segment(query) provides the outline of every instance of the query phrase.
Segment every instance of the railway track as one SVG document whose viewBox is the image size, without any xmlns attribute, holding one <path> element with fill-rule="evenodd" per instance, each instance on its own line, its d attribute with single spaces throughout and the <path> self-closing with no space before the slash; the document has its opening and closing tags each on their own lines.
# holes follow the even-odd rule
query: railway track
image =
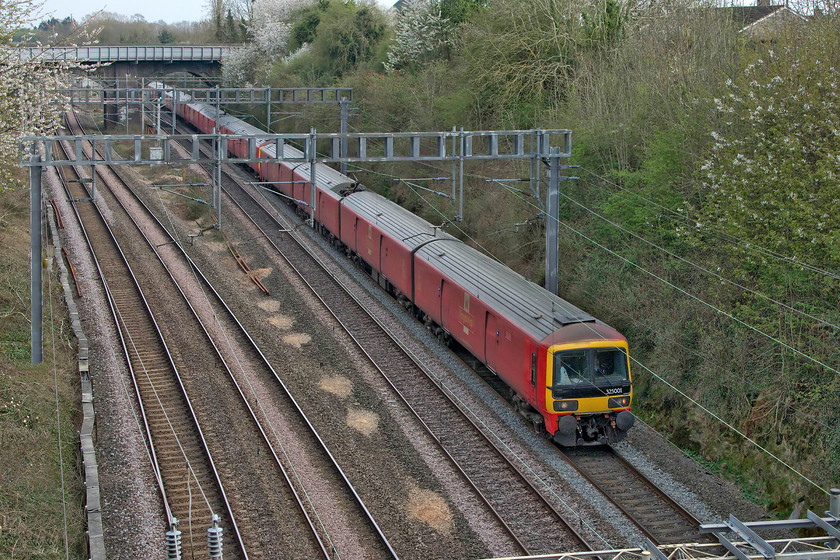
<svg viewBox="0 0 840 560">
<path fill-rule="evenodd" d="M 338 321 L 383 377 L 387 379 L 395 394 L 415 417 L 422 429 L 429 433 L 486 505 L 489 512 L 498 518 L 522 553 L 527 554 L 565 550 L 590 549 L 585 539 L 567 523 L 557 507 L 542 494 L 537 482 L 524 475 L 484 432 L 469 414 L 463 411 L 441 385 L 437 383 L 432 372 L 416 361 L 363 307 L 352 295 L 352 288 L 340 284 L 328 269 L 308 248 L 290 224 L 271 216 L 277 213 L 229 178 L 224 192 L 270 241 L 266 231 L 281 229 L 294 243 L 271 243 L 280 256 L 291 266 Z"/>
<path fill-rule="evenodd" d="M 181 529 L 190 529 L 187 524 L 195 526 L 202 536 L 211 523 L 213 513 L 220 512 L 224 524 L 230 527 L 225 498 L 212 462 L 205 452 L 206 443 L 189 406 L 169 350 L 164 342 L 157 322 L 125 256 L 97 206 L 90 201 L 90 194 L 82 181 L 82 176 L 74 166 L 62 168 L 62 182 L 70 199 L 104 283 L 140 406 L 156 475 L 166 505 L 168 521 L 182 520 Z M 201 538 L 197 547 L 188 539 L 184 544 L 184 554 L 207 555 L 206 539 Z M 67 147 L 59 141 L 60 151 L 68 156 Z M 192 494 L 201 495 L 201 499 L 192 499 Z"/>
<path fill-rule="evenodd" d="M 584 448 L 558 452 L 609 500 L 614 503 L 654 544 L 665 544 L 703 540 L 698 531 L 699 521 L 610 448 Z M 411 395 L 412 403 L 417 410 L 428 410 L 442 390 L 434 391 L 418 382 L 419 376 L 408 366 L 404 371 L 393 366 L 399 363 L 398 357 L 377 351 L 377 356 L 369 356 L 374 363 L 388 364 L 388 376 L 394 376 L 393 386 L 397 392 Z M 325 297 L 319 296 L 362 348 L 377 348 L 381 346 L 376 330 L 366 319 L 339 314 L 335 310 L 347 311 L 347 304 L 330 298 L 335 295 L 328 292 Z M 445 428 L 453 419 L 444 415 L 433 415 L 426 428 L 431 432 L 445 434 L 437 437 L 444 449 L 448 443 Z M 231 191 L 226 191 L 231 198 L 238 198 L 236 203 L 252 220 L 258 212 L 253 198 L 240 199 Z M 307 252 L 306 243 L 290 232 L 302 249 Z M 469 448 L 467 455 L 482 456 L 480 450 Z M 292 229 L 287 222 L 279 222 L 282 229 Z M 524 551 L 533 554 L 533 550 L 521 542 Z M 453 461 L 466 460 L 463 456 L 453 455 Z M 296 263 L 304 262 L 290 256 L 285 258 Z M 309 278 L 311 273 L 300 270 L 301 276 Z M 516 526 L 517 520 L 511 516 L 511 525 Z M 476 482 L 477 489 L 482 483 L 479 477 Z M 503 512 L 497 512 L 500 517 L 506 516 Z M 470 474 L 464 471 L 464 476 L 469 478 Z"/>
<path fill-rule="evenodd" d="M 198 321 L 204 316 L 202 327 L 208 339 L 223 337 L 228 347 L 227 352 L 215 343 L 219 364 L 229 376 L 225 389 L 230 395 L 224 398 L 217 383 L 209 402 L 196 404 L 199 409 L 210 406 L 215 409 L 205 413 L 212 418 L 224 409 L 222 424 L 213 429 L 213 440 L 220 440 L 222 458 L 219 478 L 230 491 L 231 499 L 227 505 L 241 546 L 242 556 L 251 558 L 308 557 L 340 558 L 354 556 L 332 540 L 330 530 L 336 530 L 336 522 L 324 521 L 318 507 L 301 481 L 301 473 L 285 451 L 292 445 L 306 449 L 307 455 L 323 468 L 318 491 L 330 490 L 330 499 L 340 504 L 344 517 L 351 517 L 356 536 L 371 547 L 364 552 L 366 558 L 398 558 L 372 516 L 320 438 L 275 373 L 228 307 L 183 251 L 176 250 L 177 245 L 170 236 L 167 241 L 147 239 L 149 247 L 168 246 L 192 274 L 191 278 L 201 285 L 199 291 L 205 295 L 205 302 L 209 307 L 202 312 L 187 304 Z M 237 431 L 231 430 L 228 438 L 224 426 L 232 426 L 229 419 L 250 417 L 254 422 L 244 422 L 252 428 L 248 441 L 237 441 Z M 308 529 L 291 531 L 287 520 L 278 526 L 277 521 L 296 508 Z M 143 204 L 126 185 L 119 203 L 125 210 L 125 196 L 130 197 L 132 206 Z M 156 236 L 169 236 L 162 224 L 156 221 Z M 268 384 L 268 392 L 260 396 L 254 386 Z M 234 373 L 226 363 L 247 364 Z M 244 448 L 253 454 L 234 461 Z M 260 486 L 241 484 L 242 480 L 259 481 Z M 165 268 L 174 267 L 171 256 L 168 263 L 161 262 Z M 252 465 L 252 473 L 242 466 L 243 461 Z M 230 355 L 234 346 L 239 355 Z M 225 399 L 236 404 L 225 406 Z M 254 375 L 248 379 L 246 368 Z M 275 538 L 278 532 L 283 533 L 282 538 Z"/>
<path fill-rule="evenodd" d="M 611 447 L 603 446 L 564 448 L 557 447 L 558 454 L 596 488 L 626 516 L 654 545 L 690 542 L 713 542 L 710 538 L 699 533 L 700 521 L 673 499 Z M 517 412 L 509 399 L 510 390 L 496 375 L 462 349 L 458 348 L 456 353 L 465 366 L 473 371 L 490 388 L 501 396 L 513 412 Z"/>
<path fill-rule="evenodd" d="M 673 499 L 611 447 L 603 446 L 564 448 L 557 447 L 558 454 L 596 488 L 626 516 L 654 545 L 690 542 L 713 542 L 710 538 L 699 534 L 700 521 Z M 515 414 L 516 410 L 510 401 L 508 387 L 498 377 L 460 347 L 456 353 L 465 366 L 472 370 L 490 388 L 500 395 Z"/>
<path fill-rule="evenodd" d="M 699 533 L 700 522 L 613 449 L 606 446 L 565 448 L 561 452 L 566 460 L 611 501 L 656 545 L 672 544 L 690 542 L 712 542 Z"/>
</svg>

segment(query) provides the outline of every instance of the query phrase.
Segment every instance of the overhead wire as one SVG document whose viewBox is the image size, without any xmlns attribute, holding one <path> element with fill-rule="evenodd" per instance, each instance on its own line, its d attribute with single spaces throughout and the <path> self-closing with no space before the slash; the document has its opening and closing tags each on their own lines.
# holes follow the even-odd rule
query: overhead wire
<svg viewBox="0 0 840 560">
<path fill-rule="evenodd" d="M 163 489 L 163 484 L 159 470 L 155 468 L 155 464 L 151 450 L 149 446 L 150 442 L 142 435 L 144 431 L 143 427 L 137 414 L 134 407 L 129 407 L 133 418 L 137 427 L 141 442 L 153 471 L 154 471 L 156 480 L 159 486 Z M 132 398 L 127 386 L 126 381 L 123 375 L 119 375 L 122 387 L 128 401 L 131 402 Z M 119 363 L 115 353 L 114 345 L 108 343 L 107 345 L 114 364 Z M 165 504 L 168 513 L 169 504 Z"/>
<path fill-rule="evenodd" d="M 185 462 L 188 471 L 196 482 L 201 495 L 204 499 L 206 505 L 211 514 L 215 513 L 193 468 L 191 462 L 187 456 L 186 451 L 171 421 L 161 398 L 148 370 L 128 328 L 128 326 L 115 303 L 114 308 L 118 325 L 121 323 L 128 339 L 128 341 L 135 353 L 142 369 L 151 388 L 156 401 L 162 412 L 169 428 Z M 94 120 L 94 126 L 101 132 Z"/>
<path fill-rule="evenodd" d="M 675 254 L 660 246 L 643 238 L 588 208 L 564 194 L 560 193 L 563 197 L 610 224 L 646 243 L 686 263 L 715 277 L 722 282 L 728 283 L 769 301 L 793 312 L 809 318 L 834 329 L 840 329 L 840 327 L 826 320 L 795 308 L 791 306 L 722 276 L 701 266 Z M 651 275 L 675 289 L 737 322 L 795 353 L 835 373 L 840 374 L 838 370 L 770 335 L 735 317 L 674 285 L 662 278 L 611 251 L 612 255 L 617 256 L 646 273 Z M 530 194 L 505 184 L 501 181 L 494 181 L 537 210 L 539 214 L 545 214 L 543 209 L 529 202 L 523 198 L 537 198 Z M 470 236 L 461 228 L 455 225 L 458 230 L 489 256 L 499 262 L 503 262 Z M 809 268 L 832 277 L 832 273 L 808 266 L 804 263 L 774 253 L 777 257 L 797 265 Z M 436 206 L 427 201 L 415 191 L 415 195 L 444 218 L 446 217 Z M 665 207 L 649 201 L 670 213 L 685 219 L 690 219 Z M 559 224 L 574 232 L 588 241 L 593 242 L 575 230 L 558 220 Z M 734 236 L 730 236 L 748 247 L 757 247 L 765 251 L 770 251 L 740 240 Z M 437 167 L 428 162 L 417 162 L 423 165 L 439 171 Z M 467 172 L 467 175 L 488 180 L 488 177 Z M 391 176 L 384 173 L 374 172 L 382 175 Z M 623 190 L 628 189 L 615 185 Z M 592 171 L 586 170 L 594 175 Z M 649 200 L 640 196 L 644 200 Z"/>
<path fill-rule="evenodd" d="M 558 219 L 558 224 L 568 229 L 589 242 L 605 250 L 629 264 L 650 275 L 672 288 L 720 313 L 795 353 L 829 370 L 836 374 L 840 374 L 838 370 L 772 336 L 703 300 L 670 282 L 589 238 Z M 743 286 L 703 267 L 676 255 L 665 249 L 633 233 L 586 207 L 564 194 L 559 194 L 603 220 L 648 244 L 688 264 L 714 276 L 723 282 L 729 283 L 786 308 L 794 312 L 805 316 L 835 329 L 840 328 L 832 323 L 803 311 L 798 310 L 761 293 Z M 534 208 L 539 214 L 544 214 L 544 210 L 524 198 L 534 198 L 530 195 L 523 195 L 516 189 L 503 185 L 511 192 L 526 204 Z M 486 179 L 483 175 L 468 174 L 475 177 Z M 427 204 L 432 205 L 423 199 Z"/>
<path fill-rule="evenodd" d="M 256 403 L 289 466 L 294 477 L 303 491 L 305 497 L 329 543 L 335 549 L 332 538 L 324 522 L 291 458 L 261 400 L 247 373 L 238 353 L 228 335 L 227 329 L 222 326 L 219 318 L 214 310 L 213 318 L 224 339 L 229 351 L 233 356 L 240 373 L 245 380 Z M 184 245 L 172 216 L 163 200 L 159 191 L 157 191 L 158 198 L 171 228 L 170 234 L 174 237 L 179 247 L 183 249 Z M 207 293 L 195 267 L 190 265 L 191 272 L 209 308 L 213 308 Z M 221 200 L 217 202 L 221 204 Z"/>
<path fill-rule="evenodd" d="M 581 524 L 583 524 L 607 546 L 611 546 L 608 540 L 599 533 L 595 527 L 591 526 L 587 520 L 570 504 L 560 495 L 554 490 L 555 489 L 538 475 L 528 463 L 521 458 L 518 453 L 514 450 L 481 419 L 473 415 L 479 423 L 516 458 L 517 462 L 536 476 L 545 489 L 553 495 L 567 509 L 577 516 Z M 354 164 L 347 164 L 350 166 L 373 174 L 377 174 L 394 179 L 402 179 L 397 176 L 364 168 Z M 446 388 L 447 392 L 464 405 L 467 406 L 458 396 L 443 380 L 436 376 L 436 378 L 442 387 Z M 429 205 L 445 219 L 447 217 L 433 205 Z M 413 192 L 419 195 L 412 186 L 410 187 Z M 494 257 L 491 253 L 487 252 L 487 255 Z M 446 221 L 451 223 L 448 217 Z M 504 263 L 496 259 L 500 264 Z M 474 238 L 474 242 L 478 243 Z"/>
<path fill-rule="evenodd" d="M 705 267 L 680 256 L 657 244 L 646 239 L 587 207 L 569 196 L 561 192 L 559 195 L 580 208 L 644 243 L 664 253 L 712 276 L 724 283 L 729 284 L 794 313 L 813 320 L 833 329 L 840 330 L 839 326 L 825 319 L 794 307 L 735 281 L 727 278 Z M 778 256 L 780 258 L 798 266 L 804 267 L 828 276 L 840 278 L 838 275 L 809 266 L 788 257 Z M 507 185 L 502 181 L 492 180 L 497 184 L 514 193 L 518 193 L 521 197 L 536 198 L 534 195 Z M 694 220 L 638 195 L 637 197 L 667 211 L 674 216 L 689 221 Z M 753 247 L 764 251 L 768 250 L 726 234 L 722 234 L 749 248 Z M 487 176 L 469 173 L 467 175 L 488 180 Z M 634 193 L 617 184 L 609 182 L 624 191 Z M 419 162 L 435 169 L 438 169 L 427 162 Z M 606 182 L 610 181 L 596 175 L 600 179 Z M 590 170 L 584 170 L 594 175 Z"/>
<path fill-rule="evenodd" d="M 560 196 L 576 206 L 638 240 L 668 255 L 717 279 L 723 283 L 729 284 L 790 311 L 818 322 L 834 329 L 840 330 L 840 326 L 834 324 L 826 320 L 795 308 L 789 305 L 734 281 L 674 253 L 664 247 L 646 239 L 584 205 L 564 193 L 560 192 Z"/>
<path fill-rule="evenodd" d="M 660 381 L 708 414 L 713 418 L 741 437 L 746 440 L 784 466 L 824 493 L 828 494 L 828 491 L 820 486 L 798 470 L 748 436 L 744 433 L 677 387 L 662 376 L 657 373 L 638 360 L 630 356 L 631 360 Z M 560 224 L 577 233 L 597 246 L 620 258 L 626 262 L 643 271 L 653 275 L 638 265 L 613 252 L 602 245 L 590 239 L 562 222 L 558 220 Z M 666 283 L 681 292 L 690 295 L 686 292 L 663 279 Z M 603 337 L 587 325 L 590 330 L 598 336 Z M 725 312 L 721 311 L 725 315 L 733 317 Z M 714 309 L 718 309 L 713 306 L 709 305 Z"/>
<path fill-rule="evenodd" d="M 572 231 L 584 239 L 634 267 L 664 283 L 673 289 L 729 318 L 734 321 L 782 346 L 806 359 L 810 360 L 835 373 L 840 373 L 832 367 L 747 323 L 692 294 L 604 246 L 559 220 L 559 224 Z M 801 477 L 824 492 L 824 490 L 811 480 L 768 450 L 692 398 L 668 381 L 633 358 L 633 360 L 655 377 L 708 414 Z M 423 197 L 409 184 L 408 187 L 426 204 L 438 214 L 449 222 L 449 218 L 434 205 Z M 458 230 L 479 247 L 489 256 L 497 261 L 502 262 L 461 228 L 455 225 Z M 516 196 L 524 200 L 524 194 L 517 189 L 501 184 Z M 394 177 L 393 175 L 373 171 L 354 165 L 358 169 L 371 172 L 385 176 Z M 798 313 L 799 311 L 784 304 L 768 298 L 773 301 Z M 687 263 L 706 271 L 703 267 L 686 260 Z M 542 209 L 529 202 L 525 201 L 541 213 Z M 728 280 L 714 273 L 707 271 L 724 281 Z M 835 326 L 830 323 L 811 317 L 828 325 Z M 797 266 L 805 266 L 801 263 L 794 261 Z M 735 285 L 741 287 L 738 283 L 728 281 Z M 660 248 L 653 243 L 654 247 Z"/>
<path fill-rule="evenodd" d="M 755 243 L 741 239 L 735 235 L 729 234 L 711 227 L 706 224 L 701 224 L 695 219 L 662 205 L 643 196 L 582 166 L 582 170 L 592 175 L 602 182 L 613 186 L 632 197 L 639 199 L 664 211 L 657 215 L 681 220 L 708 231 L 726 240 L 767 257 L 783 261 L 800 268 L 807 269 L 822 275 L 836 279 L 840 279 L 840 274 L 831 271 L 825 270 L 792 257 L 787 256 L 761 246 Z"/>
<path fill-rule="evenodd" d="M 631 360 L 647 371 L 657 379 L 663 383 L 716 420 L 791 471 L 796 474 L 821 491 L 828 494 L 827 491 L 798 470 L 770 451 L 709 409 L 688 395 L 659 374 L 655 372 L 639 361 L 631 356 Z M 674 289 L 704 304 L 730 318 L 757 332 L 761 333 L 761 331 L 739 320 L 728 313 L 696 297 L 675 285 L 609 249 L 568 225 L 558 219 L 558 223 L 600 248 L 619 258 L 634 267 L 660 280 Z M 415 191 L 417 196 L 437 212 L 443 215 L 432 203 L 428 201 Z M 818 360 L 798 351 L 797 352 L 821 365 Z M 769 338 L 786 347 L 791 348 L 784 343 L 765 334 Z M 823 366 L 836 373 L 840 373 L 829 366 Z M 525 203 L 533 206 L 538 210 L 542 210 L 528 202 L 523 199 Z M 469 235 L 460 228 L 456 227 L 470 239 Z M 602 334 L 594 333 L 602 338 Z M 515 197 L 521 195 L 514 193 Z M 586 326 L 594 332 L 593 328 Z"/>
<path fill-rule="evenodd" d="M 808 420 L 826 429 L 830 429 L 828 424 L 823 421 L 819 418 L 802 408 L 787 404 L 786 408 Z M 647 322 L 641 319 L 632 317 L 629 313 L 623 310 L 618 306 L 611 311 L 627 318 L 636 324 L 645 327 L 649 334 L 658 334 L 657 330 Z M 744 376 L 738 376 L 733 372 L 728 370 L 723 372 L 734 381 L 740 381 L 745 383 L 752 389 L 758 391 L 761 389 Z M 703 354 L 694 349 L 688 347 L 678 341 L 669 341 L 669 344 L 676 346 L 697 358 L 704 358 Z M 593 299 L 597 299 L 597 295 L 586 289 L 581 290 Z"/>
<path fill-rule="evenodd" d="M 712 304 L 676 285 L 670 281 L 638 264 L 589 237 L 560 220 L 557 220 L 560 225 L 592 244 L 636 269 L 656 279 L 678 292 L 704 305 L 756 333 L 770 340 L 805 359 L 810 361 L 840 376 L 840 371 L 828 364 L 795 348 L 783 341 L 736 317 L 732 314 Z"/>
<path fill-rule="evenodd" d="M 302 490 L 307 501 L 332 548 L 340 558 L 331 535 L 324 522 L 321 515 L 295 466 L 289 453 L 263 404 L 261 399 L 248 374 L 238 352 L 229 336 L 227 329 L 222 325 L 218 315 L 215 311 L 196 268 L 190 263 L 189 268 L 209 309 L 211 309 L 213 320 L 221 333 L 229 352 L 231 353 L 241 376 L 245 381 L 258 408 L 269 428 L 295 479 Z M 171 215 L 158 190 L 157 195 L 162 208 L 171 228 L 170 235 L 174 237 L 178 245 L 185 254 L 183 241 Z M 224 358 L 220 354 L 220 359 L 227 364 Z M 221 199 L 217 203 L 222 204 Z"/>
</svg>

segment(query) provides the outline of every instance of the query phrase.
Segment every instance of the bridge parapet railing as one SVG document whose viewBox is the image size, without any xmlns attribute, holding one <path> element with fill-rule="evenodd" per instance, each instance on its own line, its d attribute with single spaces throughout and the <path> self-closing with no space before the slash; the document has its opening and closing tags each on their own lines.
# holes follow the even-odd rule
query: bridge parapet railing
<svg viewBox="0 0 840 560">
<path fill-rule="evenodd" d="M 23 47 L 19 49 L 21 57 L 27 60 L 36 59 L 46 62 L 70 61 L 77 62 L 102 63 L 117 62 L 220 62 L 223 56 L 238 48 L 229 46 L 83 46 L 81 47 Z"/>
</svg>

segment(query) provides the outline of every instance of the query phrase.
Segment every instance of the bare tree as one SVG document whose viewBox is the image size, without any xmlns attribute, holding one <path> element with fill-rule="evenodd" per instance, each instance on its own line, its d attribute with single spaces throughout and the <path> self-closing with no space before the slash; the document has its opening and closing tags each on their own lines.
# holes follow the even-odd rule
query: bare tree
<svg viewBox="0 0 840 560">
<path fill-rule="evenodd" d="M 215 30 L 216 39 L 220 41 L 223 39 L 224 34 L 223 25 L 225 14 L 225 5 L 224 0 L 208 0 L 207 6 L 208 16 Z"/>
</svg>

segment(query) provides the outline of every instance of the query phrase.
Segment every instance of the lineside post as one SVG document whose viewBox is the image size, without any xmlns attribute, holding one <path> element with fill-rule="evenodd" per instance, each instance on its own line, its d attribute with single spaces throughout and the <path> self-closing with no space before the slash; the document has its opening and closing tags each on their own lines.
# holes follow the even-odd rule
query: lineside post
<svg viewBox="0 0 840 560">
<path fill-rule="evenodd" d="M 216 134 L 214 150 L 215 159 L 212 171 L 212 183 L 211 187 L 213 203 L 210 208 L 215 208 L 216 212 L 216 219 L 215 228 L 221 231 L 221 215 L 222 203 L 221 198 L 222 166 L 222 161 L 226 153 L 226 143 L 222 140 L 218 127 L 213 127 Z"/>
<path fill-rule="evenodd" d="M 548 154 L 549 182 L 547 196 L 546 237 L 546 247 L 545 252 L 546 256 L 545 269 L 545 288 L 553 294 L 558 295 L 558 259 L 559 215 L 559 198 L 560 170 L 560 147 L 551 147 Z"/>
<path fill-rule="evenodd" d="M 309 143 L 309 154 L 308 154 L 310 162 L 310 221 L 309 225 L 314 228 L 315 220 L 316 190 L 316 183 L 317 153 L 317 142 L 316 129 L 311 127 Z"/>
<path fill-rule="evenodd" d="M 346 97 L 342 97 L 340 101 L 340 133 L 343 135 L 347 134 L 348 128 L 349 102 Z M 340 148 L 340 158 L 347 158 L 348 148 L 348 139 L 342 135 Z M 342 161 L 340 165 L 340 170 L 342 174 L 347 175 L 347 162 Z"/>
<path fill-rule="evenodd" d="M 173 88 L 172 93 L 173 105 L 171 113 L 172 119 L 172 126 L 171 128 L 173 137 L 176 133 L 176 113 L 178 97 L 179 92 Z"/>
<path fill-rule="evenodd" d="M 266 121 L 267 131 L 271 132 L 272 121 L 271 114 L 271 107 L 272 101 L 271 97 L 272 93 L 272 90 L 270 86 L 266 86 Z"/>
<path fill-rule="evenodd" d="M 30 172 L 30 229 L 31 281 L 30 285 L 31 299 L 31 364 L 40 364 L 43 360 L 43 349 L 42 326 L 43 317 L 42 300 L 42 267 L 41 206 L 42 190 L 41 175 L 42 171 L 40 155 L 33 144 L 33 152 L 30 158 L 31 165 Z"/>
<path fill-rule="evenodd" d="M 542 170 L 539 161 L 544 156 L 543 135 L 541 130 L 539 127 L 535 129 L 533 138 L 533 146 L 534 152 L 537 156 L 535 182 L 535 193 L 532 192 L 537 199 L 541 201 L 541 184 Z"/>
<path fill-rule="evenodd" d="M 223 155 L 226 151 L 226 141 L 223 148 L 221 137 L 221 128 L 217 125 L 215 131 L 217 135 L 217 156 L 215 169 L 216 187 L 217 218 L 216 229 L 221 230 L 221 210 L 222 206 L 221 195 L 222 161 Z M 216 104 L 216 111 L 215 118 L 217 123 L 220 115 L 220 88 L 218 84 L 215 86 Z"/>
<path fill-rule="evenodd" d="M 456 196 L 456 183 L 457 163 L 455 159 L 452 159 L 451 191 L 451 200 L 454 201 Z M 452 131 L 452 154 L 454 157 L 457 152 L 457 129 L 453 124 Z"/>
<path fill-rule="evenodd" d="M 146 95 L 145 76 L 141 80 L 141 85 L 142 89 L 140 98 L 141 114 L 141 133 L 145 133 L 146 129 L 145 115 L 146 99 Z"/>
<path fill-rule="evenodd" d="M 463 127 L 461 127 L 459 141 L 460 148 L 459 149 L 459 209 L 458 214 L 455 219 L 456 222 L 461 222 L 464 218 L 463 208 L 464 200 L 464 159 L 467 151 L 466 138 Z"/>
<path fill-rule="evenodd" d="M 95 163 L 91 167 L 91 203 L 94 204 L 96 203 L 96 167 Z M 94 161 L 96 160 L 96 152 L 95 147 L 92 143 L 92 157 Z"/>
</svg>

